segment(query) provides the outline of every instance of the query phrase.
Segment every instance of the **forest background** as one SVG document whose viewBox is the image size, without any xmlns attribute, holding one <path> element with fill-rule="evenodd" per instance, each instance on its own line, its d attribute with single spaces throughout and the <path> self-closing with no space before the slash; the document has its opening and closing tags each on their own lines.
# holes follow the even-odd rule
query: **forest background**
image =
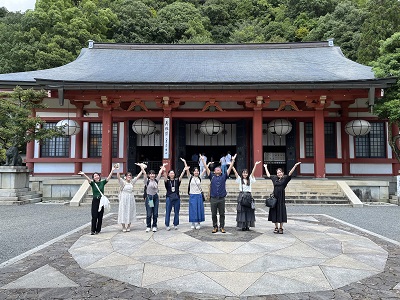
<svg viewBox="0 0 400 300">
<path fill-rule="evenodd" d="M 134 43 L 192 43 L 196 44 L 213 43 L 267 43 L 323 41 L 333 37 L 335 46 L 340 46 L 344 55 L 348 58 L 362 64 L 372 66 L 377 77 L 400 77 L 400 1 L 396 0 L 178 0 L 36 0 L 35 9 L 24 12 L 10 12 L 4 7 L 0 7 L 0 73 L 21 72 L 56 67 L 67 64 L 77 58 L 82 48 L 86 48 L 90 39 L 97 42 Z M 384 98 L 376 102 L 375 113 L 381 118 L 387 119 L 400 127 L 400 79 L 396 84 L 386 90 Z M 390 137 L 391 145 L 400 145 L 400 136 Z"/>
</svg>

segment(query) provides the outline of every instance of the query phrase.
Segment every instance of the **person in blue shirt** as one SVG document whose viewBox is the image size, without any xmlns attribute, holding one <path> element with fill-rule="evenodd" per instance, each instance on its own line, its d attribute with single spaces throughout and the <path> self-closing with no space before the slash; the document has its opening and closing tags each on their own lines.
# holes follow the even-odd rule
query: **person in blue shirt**
<svg viewBox="0 0 400 300">
<path fill-rule="evenodd" d="M 218 227 L 222 233 L 226 232 L 224 227 L 225 225 L 225 198 L 227 194 L 226 187 L 226 181 L 229 177 L 229 175 L 235 162 L 236 154 L 232 158 L 230 166 L 225 174 L 223 174 L 220 165 L 214 169 L 214 173 L 211 172 L 205 161 L 203 156 L 201 154 L 200 158 L 206 170 L 208 178 L 210 179 L 210 200 L 212 217 L 213 227 L 212 233 L 218 232 Z M 219 228 L 218 226 L 217 211 L 220 217 Z"/>
</svg>

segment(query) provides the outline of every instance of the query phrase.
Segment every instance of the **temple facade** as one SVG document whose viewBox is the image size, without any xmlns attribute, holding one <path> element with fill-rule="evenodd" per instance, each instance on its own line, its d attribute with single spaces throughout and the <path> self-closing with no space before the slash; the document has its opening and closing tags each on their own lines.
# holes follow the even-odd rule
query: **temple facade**
<svg viewBox="0 0 400 300">
<path fill-rule="evenodd" d="M 0 90 L 11 89 L 18 85 L 24 88 L 46 89 L 49 96 L 43 100 L 47 108 L 33 112 L 46 121 L 45 126 L 55 126 L 61 120 L 70 120 L 81 128 L 76 134 L 52 139 L 41 144 L 34 142 L 27 144 L 26 165 L 33 170 L 33 175 L 72 175 L 82 170 L 86 173 L 100 172 L 107 175 L 113 163 L 120 163 L 122 170 L 136 172 L 135 162 L 145 162 L 156 171 L 163 162 L 168 162 L 171 169 L 182 170 L 181 156 L 193 166 L 198 164 L 196 154 L 203 153 L 216 164 L 225 153 L 237 153 L 237 169 L 251 168 L 256 160 L 268 163 L 271 169 L 282 167 L 287 173 L 297 160 L 302 162 L 296 174 L 318 178 L 330 176 L 390 176 L 398 174 L 399 166 L 388 144 L 388 131 L 398 132 L 398 128 L 389 127 L 387 122 L 373 115 L 372 108 L 376 99 L 382 97 L 385 89 L 394 82 L 393 78 L 376 79 L 371 68 L 347 59 L 332 41 L 307 43 L 195 45 L 119 44 L 90 42 L 75 61 L 61 67 L 36 71 L 6 74 L 0 74 Z M 256 177 L 262 177 L 262 168 L 258 168 Z"/>
</svg>

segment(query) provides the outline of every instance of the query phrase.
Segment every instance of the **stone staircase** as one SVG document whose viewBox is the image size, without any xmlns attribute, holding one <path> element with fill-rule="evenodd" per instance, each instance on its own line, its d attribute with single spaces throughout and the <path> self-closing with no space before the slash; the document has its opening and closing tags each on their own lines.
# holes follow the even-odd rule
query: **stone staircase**
<svg viewBox="0 0 400 300">
<path fill-rule="evenodd" d="M 286 204 L 292 204 L 307 205 L 311 204 L 320 205 L 328 204 L 343 205 L 351 205 L 350 201 L 335 180 L 296 179 L 291 180 L 286 189 Z M 252 193 L 257 204 L 263 204 L 265 197 L 269 195 L 273 190 L 273 186 L 271 180 L 257 179 L 257 182 L 252 187 Z M 227 181 L 227 188 L 228 194 L 226 198 L 226 205 L 236 205 L 236 201 L 239 190 L 238 185 L 232 178 Z M 118 202 L 119 185 L 116 179 L 111 179 L 109 183 L 105 186 L 105 193 L 112 203 Z M 143 202 L 143 190 L 144 186 L 143 179 L 139 179 L 134 186 L 134 191 L 136 202 Z M 188 181 L 185 177 L 182 181 L 180 190 L 182 205 L 187 207 L 188 199 L 187 191 Z M 165 202 L 165 189 L 162 178 L 159 185 L 159 193 L 161 202 Z M 203 179 L 201 185 L 207 199 L 209 192 L 209 179 Z M 86 205 L 91 203 L 92 193 L 90 187 L 86 195 L 80 205 Z M 210 206 L 206 200 L 205 206 Z"/>
<path fill-rule="evenodd" d="M 21 205 L 25 204 L 41 202 L 42 200 L 42 196 L 41 192 L 33 191 L 32 191 L 28 188 L 19 188 L 21 189 L 14 190 L 14 189 L 7 192 L 7 190 L 3 189 L 2 192 L 5 195 L 1 195 L 0 200 L 0 204 L 3 205 Z"/>
</svg>

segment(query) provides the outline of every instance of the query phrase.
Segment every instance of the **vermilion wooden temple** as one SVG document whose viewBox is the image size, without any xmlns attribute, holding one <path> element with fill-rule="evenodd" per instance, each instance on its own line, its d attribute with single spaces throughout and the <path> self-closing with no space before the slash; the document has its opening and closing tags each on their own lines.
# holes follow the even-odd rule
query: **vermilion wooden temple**
<svg viewBox="0 0 400 300">
<path fill-rule="evenodd" d="M 334 46 L 332 41 L 303 43 L 186 45 L 128 44 L 90 43 L 75 61 L 61 67 L 43 70 L 0 75 L 0 89 L 9 89 L 18 85 L 24 88 L 42 88 L 49 91 L 49 97 L 43 100 L 48 105 L 47 109 L 34 112 L 48 122 L 45 126 L 53 126 L 62 119 L 75 120 L 81 127 L 79 134 L 53 139 L 43 144 L 31 143 L 27 145 L 26 162 L 35 175 L 62 175 L 75 174 L 79 171 L 108 173 L 113 163 L 121 163 L 123 171 L 135 171 L 135 162 L 142 161 L 155 162 L 156 168 L 164 160 L 175 170 L 183 169 L 179 157 L 183 157 L 190 162 L 193 154 L 201 152 L 214 162 L 227 152 L 238 153 L 237 168 L 252 168 L 255 161 L 265 161 L 274 168 L 279 166 L 288 171 L 297 160 L 302 162 L 297 174 L 319 178 L 330 176 L 357 176 L 398 175 L 399 166 L 387 142 L 388 131 L 398 128 L 388 128 L 388 123 L 378 119 L 371 112 L 375 99 L 383 96 L 384 89 L 394 82 L 393 78 L 377 79 L 370 67 L 359 64 L 344 57 L 339 47 Z M 357 119 L 367 120 L 372 128 L 368 134 L 360 136 L 349 135 L 345 130 L 346 123 Z M 155 122 L 155 131 L 147 135 L 132 132 L 132 125 L 138 118 Z M 218 135 L 208 135 L 199 130 L 204 120 L 219 121 L 223 127 Z M 267 127 L 276 119 L 284 121 L 293 128 L 289 133 L 280 135 Z M 260 167 L 255 176 L 261 177 L 263 171 Z"/>
</svg>

